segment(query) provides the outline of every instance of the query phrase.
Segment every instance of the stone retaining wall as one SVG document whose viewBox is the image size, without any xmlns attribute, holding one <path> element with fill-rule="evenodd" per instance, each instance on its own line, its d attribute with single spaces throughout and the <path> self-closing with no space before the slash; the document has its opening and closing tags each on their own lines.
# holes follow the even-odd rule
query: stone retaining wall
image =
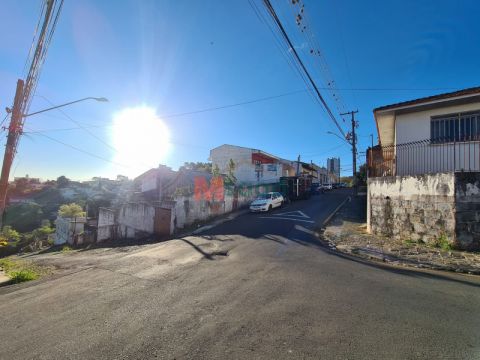
<svg viewBox="0 0 480 360">
<path fill-rule="evenodd" d="M 442 173 L 430 175 L 372 178 L 368 179 L 367 219 L 370 231 L 375 234 L 392 237 L 397 240 L 421 240 L 427 243 L 432 243 L 443 237 L 453 243 L 455 239 L 455 190 L 453 173 Z"/>
<path fill-rule="evenodd" d="M 367 218 L 368 230 L 375 234 L 390 237 L 396 240 L 421 240 L 428 244 L 434 243 L 441 239 L 446 240 L 457 248 L 467 250 L 480 250 L 480 172 L 454 172 L 415 176 L 405 176 L 372 178 L 368 179 Z"/>
</svg>

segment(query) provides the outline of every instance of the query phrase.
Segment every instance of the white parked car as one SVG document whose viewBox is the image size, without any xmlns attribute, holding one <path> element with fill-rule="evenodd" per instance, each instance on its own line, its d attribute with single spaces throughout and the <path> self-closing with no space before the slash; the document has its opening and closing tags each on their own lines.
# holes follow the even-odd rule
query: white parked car
<svg viewBox="0 0 480 360">
<path fill-rule="evenodd" d="M 333 185 L 331 184 L 323 184 L 323 188 L 326 190 L 331 190 L 333 189 Z"/>
<path fill-rule="evenodd" d="M 268 211 L 274 208 L 283 206 L 284 198 L 280 193 L 276 192 L 270 192 L 265 194 L 260 194 L 250 205 L 250 211 L 254 212 L 261 211 Z"/>
</svg>

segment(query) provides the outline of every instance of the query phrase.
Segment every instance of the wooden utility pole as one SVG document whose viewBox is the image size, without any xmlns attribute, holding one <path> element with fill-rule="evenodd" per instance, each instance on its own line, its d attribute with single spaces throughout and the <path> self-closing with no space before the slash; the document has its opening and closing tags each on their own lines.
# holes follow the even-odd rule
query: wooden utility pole
<svg viewBox="0 0 480 360">
<path fill-rule="evenodd" d="M 355 128 L 356 130 L 355 114 L 358 113 L 358 110 L 354 110 L 356 111 L 352 111 L 340 114 L 341 115 L 351 115 L 351 123 L 352 129 L 350 135 L 351 135 L 352 155 L 353 177 L 355 196 L 357 193 L 357 188 L 356 173 L 357 175 L 356 166 L 356 157 L 357 153 L 356 144 L 356 137 Z"/>
<path fill-rule="evenodd" d="M 24 118 L 28 112 L 29 105 L 36 87 L 39 77 L 41 67 L 45 59 L 50 42 L 53 35 L 64 0 L 45 0 L 41 12 L 41 17 L 43 17 L 43 21 L 38 29 L 40 29 L 39 35 L 34 34 L 35 47 L 33 43 L 27 61 L 31 59 L 30 67 L 25 81 L 20 79 L 17 82 L 17 86 L 12 110 L 8 109 L 6 110 L 11 113 L 11 118 L 8 130 L 7 140 L 0 178 L 0 229 L 3 225 L 3 219 L 6 206 L 8 183 L 11 168 L 16 151 L 19 139 L 23 131 Z"/>
<path fill-rule="evenodd" d="M 17 85 L 13 108 L 11 112 L 11 118 L 8 130 L 7 141 L 4 156 L 0 179 L 0 229 L 3 225 L 3 218 L 6 204 L 9 176 L 19 138 L 22 132 L 22 104 L 24 97 L 24 81 L 20 79 L 17 81 Z"/>
</svg>

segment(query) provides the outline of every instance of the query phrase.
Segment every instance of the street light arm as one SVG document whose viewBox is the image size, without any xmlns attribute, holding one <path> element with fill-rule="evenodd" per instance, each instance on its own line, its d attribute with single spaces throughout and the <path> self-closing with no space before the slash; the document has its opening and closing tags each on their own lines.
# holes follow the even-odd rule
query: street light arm
<svg viewBox="0 0 480 360">
<path fill-rule="evenodd" d="M 347 141 L 346 139 L 342 137 L 337 134 L 330 131 L 328 131 L 327 134 L 330 134 L 335 136 L 346 142 L 347 144 L 352 145 L 351 142 Z"/>
<path fill-rule="evenodd" d="M 45 112 L 62 107 L 63 107 L 76 103 L 88 100 L 95 100 L 101 102 L 108 102 L 108 99 L 107 99 L 103 97 L 98 98 L 96 97 L 87 97 L 78 100 L 69 102 L 61 105 L 55 106 L 45 109 L 28 114 L 24 114 L 23 117 L 27 117 L 41 113 Z"/>
</svg>

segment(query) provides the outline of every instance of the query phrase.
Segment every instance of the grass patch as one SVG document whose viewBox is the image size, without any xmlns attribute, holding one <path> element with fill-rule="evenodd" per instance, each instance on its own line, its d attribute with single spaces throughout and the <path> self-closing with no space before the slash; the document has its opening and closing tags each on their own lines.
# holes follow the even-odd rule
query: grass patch
<svg viewBox="0 0 480 360">
<path fill-rule="evenodd" d="M 23 270 L 17 271 L 13 271 L 8 274 L 11 278 L 13 283 L 19 283 L 34 280 L 39 278 L 40 274 L 35 271 L 31 269 L 27 269 Z"/>
<path fill-rule="evenodd" d="M 37 279 L 48 272 L 47 268 L 42 268 L 37 266 L 30 262 L 23 260 L 8 258 L 0 259 L 0 266 L 6 274 L 6 275 L 12 279 L 12 283 L 19 283 L 33 280 Z"/>
<path fill-rule="evenodd" d="M 404 245 L 408 246 L 412 246 L 417 245 L 417 241 L 416 243 L 415 241 L 411 239 L 407 239 L 403 241 Z"/>
<path fill-rule="evenodd" d="M 435 247 L 447 251 L 454 250 L 454 246 L 448 241 L 448 236 L 447 238 L 446 234 L 442 233 L 436 240 L 434 244 Z"/>
<path fill-rule="evenodd" d="M 412 239 L 407 239 L 403 241 L 404 245 L 409 246 L 421 245 L 425 244 L 423 240 L 421 239 L 420 239 L 416 241 Z"/>
<path fill-rule="evenodd" d="M 73 248 L 72 248 L 68 245 L 64 245 L 61 249 L 60 251 L 63 253 L 69 252 L 73 250 Z"/>
</svg>

